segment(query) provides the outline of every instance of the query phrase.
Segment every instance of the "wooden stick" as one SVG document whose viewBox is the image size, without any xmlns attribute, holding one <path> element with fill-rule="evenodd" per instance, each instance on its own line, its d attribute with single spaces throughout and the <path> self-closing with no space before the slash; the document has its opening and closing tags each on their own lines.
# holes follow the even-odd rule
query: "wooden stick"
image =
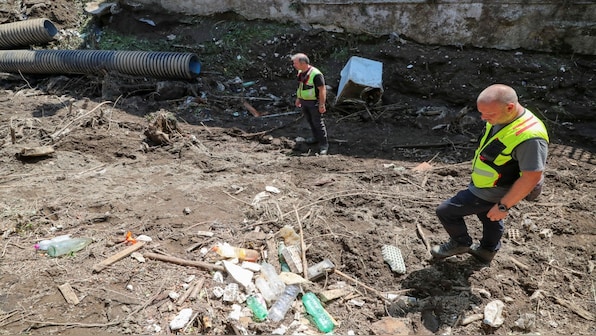
<svg viewBox="0 0 596 336">
<path fill-rule="evenodd" d="M 524 271 L 528 271 L 530 268 L 530 267 L 524 264 L 512 257 L 510 257 L 510 260 L 517 266 L 522 270 Z"/>
<path fill-rule="evenodd" d="M 202 289 L 204 284 L 205 279 L 203 278 L 202 277 L 194 287 L 192 291 L 189 296 L 190 301 L 191 300 L 193 300 L 197 299 L 197 297 L 199 293 Z"/>
<path fill-rule="evenodd" d="M 224 267 L 211 264 L 205 262 L 188 260 L 183 259 L 175 257 L 167 256 L 155 253 L 148 252 L 143 254 L 144 257 L 150 259 L 168 262 L 184 266 L 190 266 L 216 271 L 225 271 Z"/>
<path fill-rule="evenodd" d="M 384 294 L 373 288 L 368 286 L 361 282 L 351 277 L 336 269 L 335 268 L 334 273 L 335 273 L 351 281 L 352 281 L 368 290 L 369 290 L 381 298 L 385 301 L 388 301 L 387 297 Z"/>
<path fill-rule="evenodd" d="M 418 233 L 420 237 L 426 248 L 428 254 L 429 253 L 430 253 L 431 248 L 429 243 L 424 234 L 421 226 L 420 223 L 417 223 L 416 226 Z"/>
<path fill-rule="evenodd" d="M 97 264 L 93 268 L 93 272 L 99 272 L 108 266 L 118 261 L 136 251 L 144 246 L 146 242 L 140 241 L 113 255 L 108 258 Z"/>
<path fill-rule="evenodd" d="M 297 210 L 295 207 L 295 212 L 297 221 L 299 226 L 300 239 L 301 243 L 302 264 L 304 278 L 308 280 L 308 268 L 306 256 L 306 245 L 304 241 L 303 229 L 302 224 Z"/>
<path fill-rule="evenodd" d="M 176 302 L 176 305 L 180 305 L 189 298 L 191 294 L 194 290 L 197 285 L 203 286 L 202 285 L 204 280 L 202 277 L 200 280 L 196 280 L 192 282 L 186 290 L 184 294 L 180 296 Z"/>
</svg>

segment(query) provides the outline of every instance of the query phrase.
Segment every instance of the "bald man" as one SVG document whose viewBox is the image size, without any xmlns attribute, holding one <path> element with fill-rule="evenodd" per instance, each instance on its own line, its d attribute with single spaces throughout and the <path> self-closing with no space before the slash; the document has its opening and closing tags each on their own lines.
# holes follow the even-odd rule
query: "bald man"
<svg viewBox="0 0 596 336">
<path fill-rule="evenodd" d="M 326 155 L 328 152 L 328 140 L 326 127 L 322 116 L 326 111 L 326 89 L 324 77 L 321 71 L 311 65 L 308 57 L 302 53 L 298 53 L 291 57 L 294 68 L 298 71 L 297 78 L 299 83 L 295 102 L 295 106 L 301 108 L 304 115 L 311 128 L 312 136 L 306 139 L 307 144 L 319 143 L 319 155 Z"/>
<path fill-rule="evenodd" d="M 449 236 L 448 242 L 432 247 L 431 253 L 436 260 L 459 254 L 469 253 L 485 264 L 490 264 L 501 246 L 501 239 L 504 232 L 504 221 L 510 209 L 523 199 L 534 200 L 540 192 L 547 158 L 549 137 L 543 122 L 519 103 L 517 94 L 513 88 L 502 84 L 494 84 L 483 90 L 477 98 L 477 108 L 486 124 L 473 160 L 473 170 L 469 186 L 438 206 L 436 214 Z M 479 242 L 474 244 L 463 217 L 475 214 L 483 225 L 482 236 Z"/>
</svg>

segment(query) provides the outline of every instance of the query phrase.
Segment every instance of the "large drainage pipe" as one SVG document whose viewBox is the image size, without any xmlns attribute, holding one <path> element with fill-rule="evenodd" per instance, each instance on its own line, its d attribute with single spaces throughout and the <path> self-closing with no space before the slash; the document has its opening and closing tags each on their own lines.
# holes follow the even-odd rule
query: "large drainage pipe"
<svg viewBox="0 0 596 336">
<path fill-rule="evenodd" d="M 40 50 L 36 51 L 26 50 L 12 50 L 8 51 L 0 51 L 0 72 L 39 74 L 91 74 L 98 73 L 103 70 L 113 70 L 124 74 L 146 76 L 161 78 L 181 78 L 190 79 L 199 75 L 201 66 L 196 54 L 190 53 L 140 51 L 77 50 Z"/>
<path fill-rule="evenodd" d="M 44 44 L 53 40 L 58 31 L 57 29 L 51 21 L 47 19 L 32 19 L 28 20 L 10 23 L 0 25 L 0 48 L 6 49 L 21 46 L 27 46 L 37 44 Z"/>
</svg>

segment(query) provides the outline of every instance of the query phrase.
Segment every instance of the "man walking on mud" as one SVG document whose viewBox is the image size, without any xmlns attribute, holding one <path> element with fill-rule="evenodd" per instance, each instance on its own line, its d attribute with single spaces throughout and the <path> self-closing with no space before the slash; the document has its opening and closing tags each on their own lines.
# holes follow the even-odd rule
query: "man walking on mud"
<svg viewBox="0 0 596 336">
<path fill-rule="evenodd" d="M 431 248 L 431 253 L 436 260 L 459 254 L 469 253 L 485 264 L 489 264 L 501 246 L 501 239 L 504 232 L 504 219 L 508 214 L 509 209 L 523 199 L 534 200 L 540 194 L 548 151 L 548 133 L 543 123 L 530 111 L 522 106 L 514 89 L 503 84 L 495 84 L 484 89 L 477 98 L 477 107 L 486 125 L 473 159 L 473 169 L 469 186 L 438 206 L 436 213 L 440 221 L 450 237 L 448 242 Z M 468 233 L 464 217 L 475 214 L 483 225 L 482 236 L 479 244 L 472 244 L 473 240 Z"/>
<path fill-rule="evenodd" d="M 328 151 L 328 141 L 326 127 L 322 116 L 326 111 L 326 89 L 324 77 L 320 70 L 310 65 L 309 57 L 302 53 L 298 53 L 291 57 L 294 68 L 298 70 L 297 78 L 299 82 L 295 106 L 301 108 L 304 115 L 310 126 L 313 136 L 306 139 L 307 144 L 319 143 L 319 155 L 326 155 Z"/>
</svg>

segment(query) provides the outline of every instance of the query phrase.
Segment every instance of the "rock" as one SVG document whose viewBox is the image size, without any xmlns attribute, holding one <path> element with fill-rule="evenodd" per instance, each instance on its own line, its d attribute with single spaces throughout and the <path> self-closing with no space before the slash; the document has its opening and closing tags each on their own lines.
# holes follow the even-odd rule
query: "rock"
<svg viewBox="0 0 596 336">
<path fill-rule="evenodd" d="M 411 326 L 411 322 L 409 319 L 405 319 L 389 317 L 383 317 L 382 319 L 376 322 L 371 325 L 372 334 L 377 335 L 408 335 L 412 333 Z"/>
</svg>

